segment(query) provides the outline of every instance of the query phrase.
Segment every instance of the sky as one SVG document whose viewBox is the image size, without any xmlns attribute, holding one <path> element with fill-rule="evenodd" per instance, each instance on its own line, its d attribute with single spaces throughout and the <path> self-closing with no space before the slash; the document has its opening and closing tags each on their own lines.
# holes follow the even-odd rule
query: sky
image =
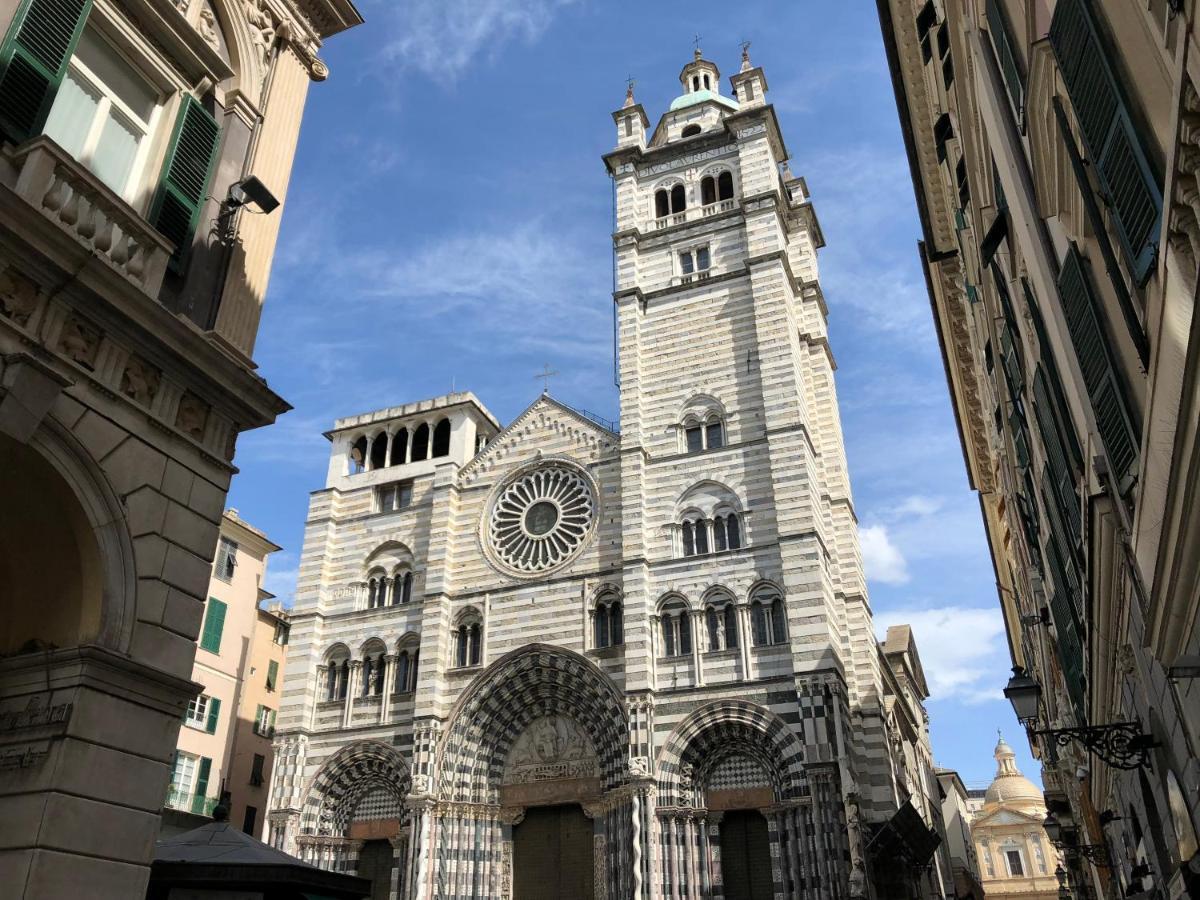
<svg viewBox="0 0 1200 900">
<path fill-rule="evenodd" d="M 912 624 L 931 693 L 928 701 L 935 758 L 973 784 L 991 780 L 997 728 L 1003 730 L 1027 776 L 1039 777 L 1002 688 L 1009 675 L 1007 649 L 976 496 L 969 489 L 917 252 L 920 231 L 874 3 L 557 0 L 357 0 L 366 24 L 330 40 L 322 53 L 332 75 L 311 88 L 255 356 L 262 374 L 295 408 L 273 426 L 240 437 L 230 504 L 285 548 L 271 558 L 265 587 L 291 602 L 310 491 L 323 487 L 330 447 L 322 434 L 340 417 L 465 389 L 472 391 L 506 424 L 537 397 L 543 364 L 560 372 L 549 384 L 556 398 L 616 420 L 619 410 L 613 384 L 611 186 L 600 157 L 616 144 L 611 112 L 621 105 L 629 76 L 653 125 L 681 90 L 677 78 L 698 37 L 704 53 L 729 76 L 737 70 L 742 39 L 766 75 L 795 173 L 805 176 L 828 244 L 819 257 L 847 449 L 877 634 L 900 622 Z"/>
</svg>

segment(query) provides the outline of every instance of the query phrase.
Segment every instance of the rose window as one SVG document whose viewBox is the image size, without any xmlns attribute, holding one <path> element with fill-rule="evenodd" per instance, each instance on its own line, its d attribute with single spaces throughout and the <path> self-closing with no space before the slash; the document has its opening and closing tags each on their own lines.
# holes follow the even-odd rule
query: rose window
<svg viewBox="0 0 1200 900">
<path fill-rule="evenodd" d="M 549 464 L 525 473 L 504 487 L 492 506 L 487 531 L 490 547 L 498 562 L 516 574 L 536 574 L 552 569 L 570 560 L 581 548 L 591 529 L 595 516 L 595 498 L 589 481 L 580 471 L 562 464 Z"/>
</svg>

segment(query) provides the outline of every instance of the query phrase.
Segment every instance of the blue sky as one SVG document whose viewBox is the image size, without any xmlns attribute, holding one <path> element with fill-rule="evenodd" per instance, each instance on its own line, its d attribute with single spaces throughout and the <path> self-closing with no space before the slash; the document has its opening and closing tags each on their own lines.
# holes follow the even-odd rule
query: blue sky
<svg viewBox="0 0 1200 900">
<path fill-rule="evenodd" d="M 610 184 L 600 158 L 616 141 L 610 112 L 621 104 L 629 75 L 653 124 L 679 90 L 677 76 L 699 33 L 705 54 L 728 75 L 737 70 L 739 41 L 752 40 L 752 59 L 765 70 L 796 173 L 806 177 L 828 244 L 820 256 L 849 459 L 877 628 L 898 622 L 912 623 L 933 694 L 928 703 L 936 758 L 971 782 L 989 781 L 997 727 L 1005 730 L 1027 775 L 1037 774 L 1001 689 L 1007 677 L 1007 652 L 976 497 L 969 491 L 916 250 L 919 227 L 874 5 L 796 0 L 790 3 L 626 2 L 607 0 L 358 0 L 367 24 L 331 41 L 323 54 L 333 74 L 311 91 L 256 354 L 263 375 L 296 408 L 273 427 L 241 437 L 230 504 L 286 548 L 273 558 L 267 586 L 288 601 L 294 583 L 309 492 L 323 485 L 329 446 L 321 435 L 334 418 L 461 389 L 471 389 L 505 423 L 536 398 L 543 363 L 560 371 L 551 391 L 566 402 L 617 418 L 617 398 L 612 383 Z"/>
</svg>

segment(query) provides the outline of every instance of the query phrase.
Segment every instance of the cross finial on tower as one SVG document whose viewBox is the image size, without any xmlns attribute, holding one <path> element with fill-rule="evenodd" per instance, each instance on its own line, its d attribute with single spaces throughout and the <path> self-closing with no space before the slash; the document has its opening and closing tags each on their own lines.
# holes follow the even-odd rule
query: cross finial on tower
<svg viewBox="0 0 1200 900">
<path fill-rule="evenodd" d="M 634 105 L 634 89 L 636 82 L 633 76 L 631 74 L 627 80 L 627 91 L 624 106 L 627 107 Z"/>
<path fill-rule="evenodd" d="M 535 379 L 542 379 L 544 383 L 543 391 L 543 395 L 549 395 L 549 379 L 559 374 L 558 370 L 552 370 L 548 364 L 544 364 L 543 371 L 534 376 Z"/>
<path fill-rule="evenodd" d="M 694 58 L 699 61 L 702 57 L 702 51 L 700 47 L 700 42 L 701 38 L 699 34 L 695 34 L 693 42 L 694 46 Z"/>
<path fill-rule="evenodd" d="M 752 43 L 748 40 L 743 40 L 741 43 L 741 70 L 744 71 L 749 70 L 752 66 L 749 54 L 749 48 Z"/>
</svg>

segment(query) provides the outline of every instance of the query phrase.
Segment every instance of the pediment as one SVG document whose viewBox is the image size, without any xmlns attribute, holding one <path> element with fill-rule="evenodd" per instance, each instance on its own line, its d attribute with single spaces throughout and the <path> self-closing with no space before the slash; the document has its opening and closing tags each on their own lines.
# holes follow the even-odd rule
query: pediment
<svg viewBox="0 0 1200 900">
<path fill-rule="evenodd" d="M 459 486 L 468 486 L 498 470 L 515 468 L 542 456 L 566 455 L 585 463 L 594 462 L 616 451 L 619 444 L 618 435 L 544 393 L 458 472 Z"/>
<path fill-rule="evenodd" d="M 1035 824 L 1040 827 L 1044 817 L 1014 810 L 1001 809 L 978 816 L 972 823 L 972 828 Z"/>
</svg>

